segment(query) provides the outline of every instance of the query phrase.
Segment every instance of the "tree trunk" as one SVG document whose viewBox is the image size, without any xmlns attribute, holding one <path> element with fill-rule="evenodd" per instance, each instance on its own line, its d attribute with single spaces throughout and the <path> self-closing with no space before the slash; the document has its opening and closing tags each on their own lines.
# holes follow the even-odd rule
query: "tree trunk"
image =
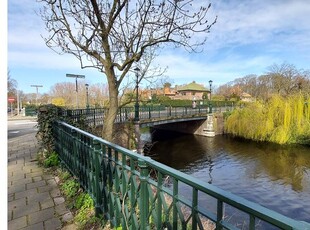
<svg viewBox="0 0 310 230">
<path fill-rule="evenodd" d="M 103 127 L 102 134 L 102 138 L 103 138 L 108 141 L 113 142 L 114 136 L 114 129 L 115 119 L 117 114 L 118 108 L 118 88 L 116 87 L 115 76 L 113 71 L 112 68 L 110 72 L 106 72 L 108 82 L 109 90 L 109 105 L 104 117 Z"/>
</svg>

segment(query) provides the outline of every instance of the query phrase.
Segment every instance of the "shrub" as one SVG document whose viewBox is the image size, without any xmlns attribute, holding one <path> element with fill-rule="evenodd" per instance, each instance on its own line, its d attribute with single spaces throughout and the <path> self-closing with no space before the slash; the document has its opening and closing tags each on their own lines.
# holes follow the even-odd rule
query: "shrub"
<svg viewBox="0 0 310 230">
<path fill-rule="evenodd" d="M 247 104 L 244 108 L 233 111 L 231 115 L 227 117 L 225 124 L 225 128 L 227 132 L 237 136 L 240 136 L 249 139 L 260 141 L 268 141 L 280 144 L 290 144 L 292 143 L 305 144 L 309 142 L 310 132 L 310 118 L 309 120 L 310 109 L 304 97 L 300 94 L 296 94 L 285 98 L 275 94 L 268 102 L 258 102 Z"/>
<path fill-rule="evenodd" d="M 56 152 L 52 152 L 52 153 L 48 155 L 48 156 L 43 162 L 44 167 L 48 168 L 49 167 L 58 166 L 59 162 L 58 155 Z"/>
</svg>

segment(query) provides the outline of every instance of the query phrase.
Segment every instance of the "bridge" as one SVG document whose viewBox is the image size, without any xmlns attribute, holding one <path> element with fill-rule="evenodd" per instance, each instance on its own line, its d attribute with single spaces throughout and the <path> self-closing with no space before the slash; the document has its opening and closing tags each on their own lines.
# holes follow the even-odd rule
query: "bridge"
<svg viewBox="0 0 310 230">
<path fill-rule="evenodd" d="M 189 107 L 182 107 L 148 106 L 148 107 L 139 107 L 139 127 L 150 127 L 167 125 L 165 127 L 170 130 L 196 134 L 201 135 L 208 136 L 211 129 L 213 129 L 213 113 L 220 113 L 233 110 L 233 107 L 229 106 L 214 107 L 211 114 L 209 107 L 199 107 L 195 108 Z M 103 126 L 105 109 L 76 109 L 74 110 L 67 110 L 63 111 L 63 116 L 69 117 L 72 121 L 77 122 L 83 121 L 87 126 L 94 127 L 98 127 Z M 134 107 L 125 107 L 119 109 L 115 122 L 118 123 L 134 122 L 135 114 Z M 186 122 L 191 122 L 191 124 L 186 125 Z M 180 123 L 177 125 L 173 125 L 173 123 Z"/>
</svg>

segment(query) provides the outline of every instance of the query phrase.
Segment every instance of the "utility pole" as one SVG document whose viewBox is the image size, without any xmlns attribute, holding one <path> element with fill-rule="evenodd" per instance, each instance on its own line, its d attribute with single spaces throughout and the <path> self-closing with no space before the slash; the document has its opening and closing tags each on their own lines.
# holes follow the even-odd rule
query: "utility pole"
<svg viewBox="0 0 310 230">
<path fill-rule="evenodd" d="M 36 105 L 39 105 L 37 104 L 38 94 L 38 89 L 39 87 L 43 87 L 43 85 L 31 85 L 31 87 L 36 87 Z"/>
<path fill-rule="evenodd" d="M 80 78 L 85 78 L 85 75 L 70 74 L 66 74 L 66 77 L 72 77 L 76 79 L 76 109 L 78 109 L 78 84 L 77 79 Z"/>
</svg>

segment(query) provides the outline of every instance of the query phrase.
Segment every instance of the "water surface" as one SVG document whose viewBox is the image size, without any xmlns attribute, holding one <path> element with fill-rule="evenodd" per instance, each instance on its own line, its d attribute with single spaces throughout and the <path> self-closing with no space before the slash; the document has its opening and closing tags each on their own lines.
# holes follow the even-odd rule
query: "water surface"
<svg viewBox="0 0 310 230">
<path fill-rule="evenodd" d="M 227 136 L 205 137 L 194 135 L 183 135 L 172 138 L 166 138 L 162 133 L 153 136 L 152 146 L 148 154 L 154 159 L 164 164 L 179 170 L 201 180 L 221 188 L 287 216 L 295 219 L 310 222 L 310 147 L 297 145 L 293 146 L 283 146 L 267 143 L 260 143 L 238 139 Z M 162 137 L 159 139 L 154 136 Z"/>
</svg>

